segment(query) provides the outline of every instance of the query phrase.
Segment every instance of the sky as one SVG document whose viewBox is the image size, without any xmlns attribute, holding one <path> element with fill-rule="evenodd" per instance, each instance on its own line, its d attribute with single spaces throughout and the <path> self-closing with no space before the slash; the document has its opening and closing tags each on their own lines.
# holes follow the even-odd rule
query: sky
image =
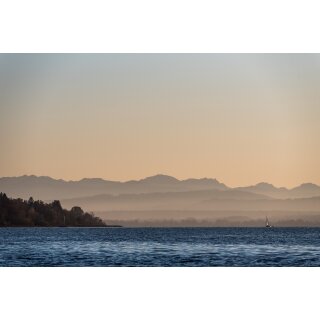
<svg viewBox="0 0 320 320">
<path fill-rule="evenodd" d="M 291 187 L 307 182 L 320 183 L 320 54 L 0 54 L 0 176 L 42 175 L 69 180 L 95 177 L 123 181 L 142 178 L 160 173 L 174 176 L 179 179 L 194 178 L 215 178 L 232 187 L 256 184 L 263 181 L 279 186 Z"/>
</svg>

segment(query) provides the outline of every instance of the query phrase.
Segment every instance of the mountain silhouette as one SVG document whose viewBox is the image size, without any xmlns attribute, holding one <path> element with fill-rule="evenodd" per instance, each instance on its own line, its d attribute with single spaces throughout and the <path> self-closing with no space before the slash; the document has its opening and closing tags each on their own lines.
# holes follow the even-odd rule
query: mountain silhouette
<svg viewBox="0 0 320 320">
<path fill-rule="evenodd" d="M 320 187 L 311 183 L 305 183 L 292 189 L 284 188 L 278 188 L 271 184 L 262 182 L 252 186 L 231 188 L 215 179 L 204 178 L 180 180 L 168 175 L 159 174 L 139 180 L 132 180 L 124 182 L 106 180 L 98 178 L 85 178 L 79 181 L 68 181 L 42 176 L 28 176 L 0 178 L 0 192 L 6 193 L 9 197 L 27 199 L 31 196 L 49 203 L 56 199 L 60 200 L 62 205 L 68 209 L 78 206 L 89 212 L 93 211 L 101 218 L 105 219 L 109 224 L 117 224 L 133 226 L 164 225 L 180 225 L 180 221 L 189 221 L 186 225 L 230 225 L 226 221 L 242 221 L 240 225 L 256 225 L 265 219 L 266 214 L 273 221 L 292 221 L 287 225 L 320 225 Z"/>
<path fill-rule="evenodd" d="M 266 195 L 274 198 L 281 199 L 287 199 L 304 198 L 320 196 L 320 186 L 310 183 L 305 183 L 295 188 L 289 189 L 282 187 L 278 188 L 269 183 L 262 182 L 253 186 L 243 187 L 236 188 L 239 190 L 252 192 L 254 193 Z"/>
<path fill-rule="evenodd" d="M 37 198 L 47 200 L 91 196 L 99 194 L 114 194 L 112 195 L 125 194 L 152 193 L 157 192 L 168 192 L 191 191 L 208 189 L 221 190 L 226 190 L 229 188 L 215 179 L 197 179 L 179 180 L 173 177 L 165 175 L 157 175 L 138 180 L 133 180 L 125 182 L 103 180 L 98 178 L 86 178 L 79 181 L 72 181 L 58 180 L 44 176 L 39 177 L 32 175 L 33 176 L 10 177 L 0 178 L 0 191 L 4 192 L 11 197 L 27 199 L 31 196 Z"/>
<path fill-rule="evenodd" d="M 144 210 L 148 211 L 159 210 L 179 210 L 183 211 L 196 210 L 215 211 L 219 210 L 226 211 L 271 211 L 275 210 L 290 211 L 298 211 L 319 212 L 320 208 L 320 197 L 289 199 L 276 199 L 263 195 L 231 189 L 226 191 L 216 190 L 189 191 L 183 192 L 166 192 L 154 193 L 126 194 L 116 195 L 104 194 L 86 197 L 67 199 L 62 199 L 61 202 L 66 208 L 71 208 L 76 205 L 82 206 L 85 210 L 96 211 L 131 211 Z"/>
<path fill-rule="evenodd" d="M 159 174 L 139 180 L 131 180 L 126 182 L 110 181 L 99 178 L 87 178 L 77 181 L 67 181 L 60 179 L 55 179 L 45 176 L 34 176 L 6 177 L 0 178 L 0 191 L 6 192 L 10 197 L 27 199 L 31 196 L 37 198 L 47 200 L 61 199 L 91 196 L 99 194 L 110 194 L 114 195 L 125 194 L 153 193 L 158 192 L 177 192 L 207 190 L 227 190 L 232 189 L 215 179 L 204 178 L 200 179 L 192 179 L 180 180 L 168 175 Z M 232 188 L 235 190 L 246 191 L 279 199 L 288 199 L 312 197 L 320 196 L 320 186 L 310 183 L 305 183 L 291 189 L 284 188 L 282 187 L 278 188 L 266 182 L 262 182 L 252 186 Z"/>
</svg>

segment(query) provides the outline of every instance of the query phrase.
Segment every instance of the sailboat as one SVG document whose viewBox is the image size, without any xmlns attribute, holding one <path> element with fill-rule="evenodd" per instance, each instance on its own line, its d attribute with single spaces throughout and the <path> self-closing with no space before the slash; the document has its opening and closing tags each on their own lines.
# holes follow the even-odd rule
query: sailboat
<svg viewBox="0 0 320 320">
<path fill-rule="evenodd" d="M 267 215 L 266 218 L 266 228 L 272 228 L 273 226 L 269 224 L 269 221 Z"/>
</svg>

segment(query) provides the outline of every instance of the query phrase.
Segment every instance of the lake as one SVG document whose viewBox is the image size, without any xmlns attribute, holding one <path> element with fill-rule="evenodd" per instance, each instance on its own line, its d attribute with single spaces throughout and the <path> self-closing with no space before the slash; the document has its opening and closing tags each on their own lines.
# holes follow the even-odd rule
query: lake
<svg viewBox="0 0 320 320">
<path fill-rule="evenodd" d="M 197 267 L 208 266 L 320 266 L 320 228 L 176 228 L 0 228 L 0 266 L 187 266 Z"/>
</svg>

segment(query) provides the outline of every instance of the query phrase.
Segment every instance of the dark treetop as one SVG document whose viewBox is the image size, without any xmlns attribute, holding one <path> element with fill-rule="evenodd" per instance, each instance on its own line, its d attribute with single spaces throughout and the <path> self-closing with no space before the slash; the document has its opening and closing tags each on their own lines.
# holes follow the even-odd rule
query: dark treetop
<svg viewBox="0 0 320 320">
<path fill-rule="evenodd" d="M 34 201 L 32 197 L 27 201 L 20 199 L 12 199 L 7 197 L 5 193 L 0 193 L 0 227 L 18 227 L 22 226 L 49 227 L 67 226 L 88 227 L 102 227 L 107 225 L 99 218 L 90 213 L 86 213 L 79 207 L 73 207 L 70 211 L 62 208 L 60 202 L 56 200 L 48 204 L 41 201 Z"/>
</svg>

